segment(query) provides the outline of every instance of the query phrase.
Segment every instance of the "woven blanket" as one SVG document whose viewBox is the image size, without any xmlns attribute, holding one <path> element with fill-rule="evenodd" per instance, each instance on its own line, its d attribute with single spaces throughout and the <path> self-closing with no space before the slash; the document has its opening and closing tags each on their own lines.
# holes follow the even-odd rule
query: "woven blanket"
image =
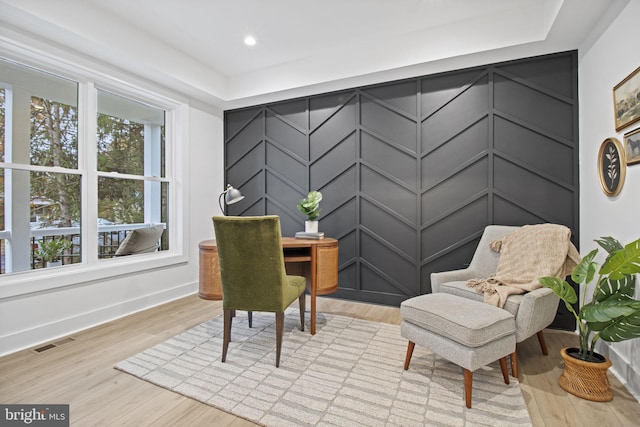
<svg viewBox="0 0 640 427">
<path fill-rule="evenodd" d="M 554 224 L 537 224 L 535 225 L 526 225 L 490 244 L 491 249 L 500 253 L 497 269 L 495 273 L 487 278 L 467 280 L 467 285 L 484 294 L 484 301 L 495 306 L 503 307 L 509 295 L 522 294 L 541 287 L 538 281 L 539 277 L 547 276 L 566 277 L 581 260 L 580 255 L 570 240 L 571 232 L 566 226 Z"/>
</svg>

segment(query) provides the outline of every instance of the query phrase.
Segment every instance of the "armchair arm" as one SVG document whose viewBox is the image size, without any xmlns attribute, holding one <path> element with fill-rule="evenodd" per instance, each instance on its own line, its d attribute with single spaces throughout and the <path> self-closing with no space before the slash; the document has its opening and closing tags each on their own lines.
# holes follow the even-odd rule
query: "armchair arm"
<svg viewBox="0 0 640 427">
<path fill-rule="evenodd" d="M 541 288 L 524 294 L 516 316 L 516 342 L 520 342 L 542 330 L 551 324 L 556 317 L 559 302 L 559 298 L 548 288 Z"/>
<path fill-rule="evenodd" d="M 432 293 L 438 292 L 440 285 L 444 283 L 456 281 L 464 281 L 478 277 L 474 270 L 470 268 L 455 270 L 448 271 L 431 273 L 431 289 Z"/>
</svg>

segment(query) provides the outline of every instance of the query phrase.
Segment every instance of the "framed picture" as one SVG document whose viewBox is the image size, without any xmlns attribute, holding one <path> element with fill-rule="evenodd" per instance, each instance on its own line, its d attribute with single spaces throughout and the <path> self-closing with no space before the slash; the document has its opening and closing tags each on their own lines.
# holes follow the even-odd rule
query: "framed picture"
<svg viewBox="0 0 640 427">
<path fill-rule="evenodd" d="M 624 140 L 625 144 L 626 160 L 627 165 L 636 163 L 640 163 L 640 128 L 635 130 L 624 135 Z"/>
<path fill-rule="evenodd" d="M 609 196 L 616 196 L 621 190 L 624 183 L 626 172 L 625 152 L 623 147 L 619 140 L 615 138 L 608 138 L 601 143 L 598 155 L 598 173 L 601 186 L 605 194 Z"/>
<path fill-rule="evenodd" d="M 640 67 L 639 67 L 617 85 L 613 89 L 615 119 L 615 124 L 616 132 L 640 120 Z"/>
</svg>

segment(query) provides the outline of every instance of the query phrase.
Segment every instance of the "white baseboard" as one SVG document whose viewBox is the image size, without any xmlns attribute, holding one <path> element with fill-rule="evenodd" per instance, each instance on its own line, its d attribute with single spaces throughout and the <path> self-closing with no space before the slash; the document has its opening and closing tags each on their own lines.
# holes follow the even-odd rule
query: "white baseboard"
<svg viewBox="0 0 640 427">
<path fill-rule="evenodd" d="M 102 307 L 98 309 L 80 314 L 0 337 L 0 357 L 19 351 L 54 341 L 73 334 L 132 314 L 188 296 L 197 292 L 198 282 L 193 282 L 179 285 L 174 287 L 109 306 Z"/>
<path fill-rule="evenodd" d="M 635 367 L 630 359 L 626 356 L 622 354 L 610 344 L 602 342 L 598 347 L 596 351 L 606 356 L 611 360 L 612 364 L 609 370 L 621 383 L 638 402 L 640 402 L 640 366 L 636 363 Z"/>
</svg>

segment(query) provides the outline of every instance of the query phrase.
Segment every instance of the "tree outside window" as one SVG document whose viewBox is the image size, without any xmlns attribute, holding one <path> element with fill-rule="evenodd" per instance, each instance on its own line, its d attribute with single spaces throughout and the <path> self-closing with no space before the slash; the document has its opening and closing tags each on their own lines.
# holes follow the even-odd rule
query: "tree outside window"
<svg viewBox="0 0 640 427">
<path fill-rule="evenodd" d="M 78 125 L 77 108 L 72 106 L 34 96 L 31 100 L 31 116 L 30 163 L 34 165 L 77 169 L 78 163 Z M 31 195 L 31 218 L 35 220 L 37 228 L 54 227 L 71 227 L 78 224 L 80 220 L 80 175 L 74 175 L 46 172 L 33 172 L 30 179 Z"/>
<path fill-rule="evenodd" d="M 164 163 L 165 155 L 165 111 L 106 91 L 98 90 L 97 139 L 98 185 L 98 214 L 100 218 L 116 225 L 125 224 L 137 227 L 167 223 L 167 183 L 159 180 L 165 177 Z M 100 256 L 107 257 L 120 246 L 122 233 L 101 236 L 102 246 Z M 164 232 L 160 250 L 168 250 L 168 239 Z"/>
</svg>

